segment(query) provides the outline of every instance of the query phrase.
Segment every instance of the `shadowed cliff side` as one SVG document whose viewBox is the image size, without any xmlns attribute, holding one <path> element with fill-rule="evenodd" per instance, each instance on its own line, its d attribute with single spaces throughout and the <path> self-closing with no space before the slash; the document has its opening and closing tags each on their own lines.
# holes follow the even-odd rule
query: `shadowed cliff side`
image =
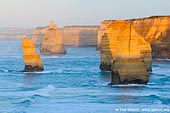
<svg viewBox="0 0 170 113">
<path fill-rule="evenodd" d="M 152 65 L 151 51 L 150 44 L 145 41 L 143 37 L 137 34 L 134 27 L 130 22 L 126 21 L 115 21 L 108 25 L 107 28 L 107 32 L 106 30 L 107 36 L 106 34 L 102 37 L 101 44 L 101 64 L 100 66 L 101 70 L 112 70 L 112 75 L 113 73 L 112 80 L 112 84 L 115 84 L 113 83 L 113 79 L 115 76 L 119 76 L 115 78 L 119 78 L 119 83 L 135 83 L 144 84 L 148 82 L 149 76 L 148 77 L 147 71 L 151 71 L 152 70 L 151 63 Z"/>
<path fill-rule="evenodd" d="M 152 48 L 153 57 L 160 58 L 170 58 L 170 17 L 168 16 L 154 16 L 152 17 L 139 19 L 135 19 L 134 18 L 133 23 L 138 34 L 142 35 L 146 41 L 150 43 Z"/>
<path fill-rule="evenodd" d="M 49 27 L 50 26 L 45 26 L 47 27 L 38 27 L 34 29 L 31 39 L 34 43 L 36 46 L 40 46 L 42 44 L 43 38 L 45 33 Z"/>
<path fill-rule="evenodd" d="M 170 58 L 170 29 L 167 29 L 165 34 L 163 37 L 162 34 L 160 35 L 156 41 L 151 43 L 151 45 L 153 49 L 152 53 L 154 58 Z"/>
<path fill-rule="evenodd" d="M 106 33 L 102 36 L 101 43 L 100 58 L 101 58 L 100 63 L 100 69 L 103 71 L 110 71 L 111 70 L 111 66 L 112 66 L 114 60 L 114 56 L 112 56 L 112 52 L 111 49 L 114 48 L 115 45 L 114 44 L 110 44 L 110 41 L 107 35 L 107 33 Z"/>
<path fill-rule="evenodd" d="M 43 54 L 66 54 L 66 52 L 65 48 L 62 43 L 62 36 L 61 32 L 53 22 L 51 22 L 49 27 L 45 33 L 43 40 L 42 45 L 40 49 L 40 52 Z"/>
<path fill-rule="evenodd" d="M 25 67 L 23 71 L 26 72 L 39 71 L 43 71 L 44 69 L 44 67 L 42 61 L 40 57 L 40 55 L 36 54 L 35 47 L 32 41 L 26 38 L 23 38 L 22 41 L 22 46 L 24 53 L 24 55 L 23 55 Z"/>
<path fill-rule="evenodd" d="M 107 26 L 113 22 L 115 20 L 104 20 L 106 21 L 102 21 L 100 25 L 100 27 L 98 31 L 97 42 L 97 46 L 96 50 L 100 50 L 101 49 L 101 45 L 102 37 L 106 32 Z"/>
</svg>

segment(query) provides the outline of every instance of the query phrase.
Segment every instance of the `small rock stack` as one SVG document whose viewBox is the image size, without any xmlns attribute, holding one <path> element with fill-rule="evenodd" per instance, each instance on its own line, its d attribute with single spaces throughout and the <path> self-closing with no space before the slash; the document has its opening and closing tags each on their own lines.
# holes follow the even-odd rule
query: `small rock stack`
<svg viewBox="0 0 170 113">
<path fill-rule="evenodd" d="M 149 78 L 147 71 L 151 71 L 152 69 L 151 64 L 152 66 L 152 61 L 151 48 L 149 43 L 145 41 L 143 37 L 137 34 L 134 27 L 131 23 L 130 21 L 125 21 L 119 20 L 113 22 L 107 26 L 107 29 L 105 34 L 102 38 L 101 43 L 101 62 L 100 69 L 103 70 L 111 70 L 112 72 L 112 84 L 119 83 L 134 83 L 145 84 L 148 82 Z M 118 78 L 119 79 L 115 82 L 114 78 Z"/>
<path fill-rule="evenodd" d="M 44 69 L 44 67 L 42 61 L 40 57 L 40 55 L 36 54 L 35 47 L 32 41 L 26 38 L 23 38 L 22 41 L 22 46 L 24 53 L 23 57 L 24 57 L 25 68 L 24 71 L 25 72 L 39 71 L 43 71 Z"/>
</svg>

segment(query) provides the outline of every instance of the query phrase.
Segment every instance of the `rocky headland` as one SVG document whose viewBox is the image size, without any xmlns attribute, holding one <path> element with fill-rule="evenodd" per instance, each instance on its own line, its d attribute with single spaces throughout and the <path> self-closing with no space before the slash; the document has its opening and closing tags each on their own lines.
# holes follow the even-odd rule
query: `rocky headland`
<svg viewBox="0 0 170 113">
<path fill-rule="evenodd" d="M 54 24 L 51 20 L 50 25 L 45 32 L 42 43 L 40 50 L 41 53 L 44 54 L 65 54 L 66 52 L 65 47 L 63 45 L 62 40 L 62 36 L 61 32 L 55 24 Z"/>
<path fill-rule="evenodd" d="M 151 16 L 153 17 L 143 18 L 133 19 L 127 20 L 125 21 L 130 21 L 134 26 L 137 33 L 142 36 L 145 40 L 151 44 L 152 52 L 152 56 L 155 58 L 170 58 L 170 16 Z M 114 20 L 106 20 L 102 22 L 101 22 L 99 31 L 98 32 L 98 40 L 97 49 L 100 49 L 101 45 L 101 39 L 103 35 L 106 31 L 106 28 L 110 23 L 116 21 Z"/>
<path fill-rule="evenodd" d="M 43 71 L 44 69 L 44 68 L 40 55 L 37 54 L 35 50 L 35 47 L 33 43 L 30 39 L 24 37 L 22 40 L 22 46 L 24 54 L 23 56 L 24 60 L 25 67 L 23 71 L 26 72 L 39 71 Z"/>
</svg>

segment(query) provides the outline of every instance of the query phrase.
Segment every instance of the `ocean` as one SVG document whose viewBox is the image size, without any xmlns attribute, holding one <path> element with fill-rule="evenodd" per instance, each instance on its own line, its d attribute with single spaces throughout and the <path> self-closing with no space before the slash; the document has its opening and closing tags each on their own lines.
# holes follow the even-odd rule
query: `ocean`
<svg viewBox="0 0 170 113">
<path fill-rule="evenodd" d="M 42 72 L 21 72 L 24 68 L 23 53 L 21 45 L 21 41 L 17 40 L 0 40 L 0 113 L 143 113 L 150 112 L 161 113 L 165 113 L 170 112 L 170 60 L 166 59 L 157 59 L 153 60 L 153 71 L 149 73 L 150 77 L 149 81 L 147 85 L 139 85 L 135 84 L 127 85 L 115 85 L 111 86 L 107 84 L 110 83 L 110 72 L 101 72 L 99 68 L 100 62 L 100 54 L 95 47 L 67 47 L 67 55 L 41 55 L 44 64 L 45 70 Z"/>
</svg>

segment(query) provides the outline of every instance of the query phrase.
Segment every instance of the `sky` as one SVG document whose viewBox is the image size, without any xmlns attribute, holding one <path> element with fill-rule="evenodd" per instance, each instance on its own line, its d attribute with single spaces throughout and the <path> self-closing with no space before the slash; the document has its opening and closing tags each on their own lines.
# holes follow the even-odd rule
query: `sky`
<svg viewBox="0 0 170 113">
<path fill-rule="evenodd" d="M 170 15 L 170 0 L 0 0 L 0 27 L 19 27 L 30 28 L 40 26 L 44 26 L 48 25 L 51 20 L 52 20 L 60 27 L 71 25 L 99 25 L 101 21 L 105 20 L 109 20 L 126 19 L 135 18 L 146 17 L 156 15 Z"/>
</svg>

